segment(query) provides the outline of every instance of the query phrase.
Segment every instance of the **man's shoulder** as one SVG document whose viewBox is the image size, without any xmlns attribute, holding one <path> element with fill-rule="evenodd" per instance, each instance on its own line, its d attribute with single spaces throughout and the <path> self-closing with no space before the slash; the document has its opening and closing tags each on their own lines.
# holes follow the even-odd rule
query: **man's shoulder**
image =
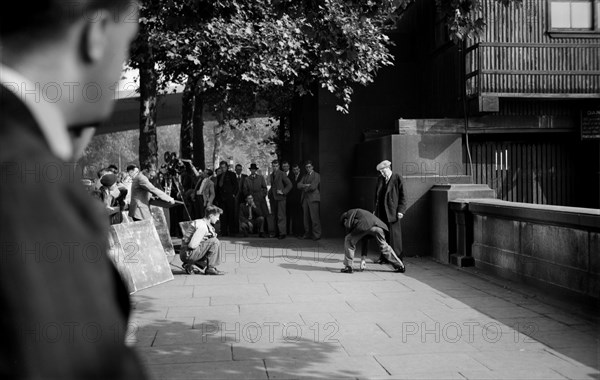
<svg viewBox="0 0 600 380">
<path fill-rule="evenodd" d="M 142 172 L 140 172 L 134 177 L 132 182 L 135 183 L 143 182 L 147 181 L 149 182 L 148 176 L 147 178 Z"/>
<path fill-rule="evenodd" d="M 398 173 L 392 173 L 390 180 L 394 181 L 395 182 L 401 182 L 403 181 L 402 176 Z"/>
</svg>

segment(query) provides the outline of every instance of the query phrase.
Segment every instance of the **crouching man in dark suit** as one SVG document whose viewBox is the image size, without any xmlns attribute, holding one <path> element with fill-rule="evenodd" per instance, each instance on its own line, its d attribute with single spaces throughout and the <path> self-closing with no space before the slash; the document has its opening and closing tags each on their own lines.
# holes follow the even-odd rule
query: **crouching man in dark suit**
<svg viewBox="0 0 600 380">
<path fill-rule="evenodd" d="M 239 224 L 240 228 L 240 232 L 242 232 L 245 238 L 249 233 L 259 233 L 259 237 L 264 237 L 264 218 L 261 214 L 261 212 L 258 208 L 254 202 L 252 194 L 246 197 L 246 203 L 240 205 Z"/>
<path fill-rule="evenodd" d="M 340 220 L 346 229 L 347 233 L 344 244 L 345 250 L 344 268 L 340 271 L 343 273 L 353 273 L 353 263 L 356 245 L 360 240 L 368 236 L 372 236 L 376 239 L 380 252 L 392 265 L 397 272 L 405 273 L 405 268 L 404 263 L 399 259 L 385 239 L 385 233 L 388 229 L 385 223 L 368 211 L 361 209 L 352 209 L 342 214 Z M 363 258 L 360 269 L 364 270 L 366 266 L 364 259 L 366 255 L 366 245 L 363 240 Z"/>
</svg>

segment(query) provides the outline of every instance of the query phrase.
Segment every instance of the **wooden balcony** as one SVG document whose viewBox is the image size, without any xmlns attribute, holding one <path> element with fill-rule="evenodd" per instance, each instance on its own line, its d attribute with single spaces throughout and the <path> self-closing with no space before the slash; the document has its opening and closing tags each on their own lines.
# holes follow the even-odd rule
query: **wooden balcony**
<svg viewBox="0 0 600 380">
<path fill-rule="evenodd" d="M 600 44 L 534 43 L 493 43 L 482 42 L 473 45 L 466 49 L 465 57 L 466 83 L 466 91 L 469 98 L 477 101 L 478 112 L 498 112 L 500 98 L 578 99 L 600 99 Z"/>
</svg>

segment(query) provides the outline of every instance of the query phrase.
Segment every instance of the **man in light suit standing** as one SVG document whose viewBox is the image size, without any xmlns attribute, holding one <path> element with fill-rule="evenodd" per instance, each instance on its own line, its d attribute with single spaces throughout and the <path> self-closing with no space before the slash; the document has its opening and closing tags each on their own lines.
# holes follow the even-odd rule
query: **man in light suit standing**
<svg viewBox="0 0 600 380">
<path fill-rule="evenodd" d="M 306 172 L 307 172 L 298 185 L 298 189 L 302 190 L 301 199 L 303 212 L 305 233 L 303 237 L 306 239 L 311 238 L 310 232 L 312 229 L 312 240 L 319 240 L 321 237 L 320 208 L 320 194 L 319 190 L 320 180 L 320 176 L 314 169 L 312 161 L 307 161 L 305 165 Z"/>
<path fill-rule="evenodd" d="M 270 177 L 271 186 L 269 190 L 269 197 L 273 216 L 274 216 L 275 231 L 276 235 L 279 239 L 284 239 L 286 236 L 286 197 L 292 187 L 291 182 L 284 172 L 279 169 L 279 160 L 275 160 L 271 162 L 273 171 Z"/>
<path fill-rule="evenodd" d="M 384 222 L 388 227 L 389 232 L 386 232 L 386 238 L 389 244 L 401 260 L 403 257 L 402 238 L 401 229 L 401 220 L 404 216 L 406 208 L 406 199 L 404 190 L 402 177 L 398 174 L 391 171 L 391 161 L 385 160 L 378 164 L 376 168 L 380 172 L 377 182 L 375 197 L 375 210 L 374 214 Z M 386 263 L 387 261 L 382 255 L 378 261 L 380 263 Z"/>
<path fill-rule="evenodd" d="M 150 201 L 153 195 L 157 196 L 158 198 L 171 204 L 176 203 L 173 198 L 157 188 L 149 181 L 157 175 L 156 165 L 153 163 L 147 163 L 145 169 L 141 172 L 133 179 L 132 186 L 131 204 L 129 210 L 129 215 L 134 221 L 138 221 L 152 218 L 150 210 Z"/>
</svg>

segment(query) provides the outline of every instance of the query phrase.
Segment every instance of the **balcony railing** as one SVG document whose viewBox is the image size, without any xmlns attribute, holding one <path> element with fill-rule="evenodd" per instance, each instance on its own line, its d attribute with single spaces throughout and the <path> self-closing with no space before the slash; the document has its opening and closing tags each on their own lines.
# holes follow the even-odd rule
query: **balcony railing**
<svg viewBox="0 0 600 380">
<path fill-rule="evenodd" d="M 600 98 L 600 44 L 584 44 L 494 43 L 478 43 L 466 49 L 466 85 L 467 95 L 472 96 L 484 95 L 502 97 L 526 97 L 551 98 L 555 97 L 568 98 Z"/>
</svg>

